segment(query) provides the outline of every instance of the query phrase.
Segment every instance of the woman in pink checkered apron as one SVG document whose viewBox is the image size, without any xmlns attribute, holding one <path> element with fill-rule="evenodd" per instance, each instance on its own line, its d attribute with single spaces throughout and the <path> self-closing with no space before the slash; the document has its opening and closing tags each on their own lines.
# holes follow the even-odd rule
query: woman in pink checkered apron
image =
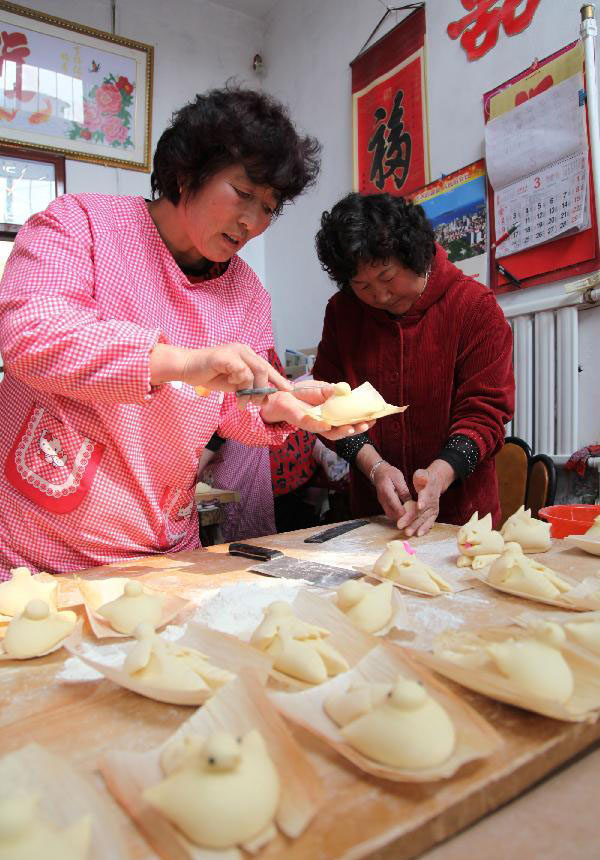
<svg viewBox="0 0 600 860">
<path fill-rule="evenodd" d="M 64 195 L 20 229 L 0 285 L 0 346 L 6 374 L 0 386 L 0 463 L 0 579 L 17 565 L 61 573 L 131 557 L 196 548 L 199 542 L 194 492 L 198 459 L 213 433 L 254 446 L 281 445 L 293 425 L 335 439 L 367 429 L 367 424 L 333 429 L 305 415 L 306 403 L 318 405 L 331 393 L 328 386 L 300 393 L 265 360 L 273 345 L 269 297 L 254 272 L 237 254 L 246 242 L 262 233 L 281 209 L 317 179 L 320 144 L 296 131 L 282 106 L 264 94 L 235 87 L 204 93 L 178 111 L 157 144 L 151 179 L 152 199 L 94 194 Z M 235 390 L 270 385 L 279 392 L 238 409 Z"/>
</svg>

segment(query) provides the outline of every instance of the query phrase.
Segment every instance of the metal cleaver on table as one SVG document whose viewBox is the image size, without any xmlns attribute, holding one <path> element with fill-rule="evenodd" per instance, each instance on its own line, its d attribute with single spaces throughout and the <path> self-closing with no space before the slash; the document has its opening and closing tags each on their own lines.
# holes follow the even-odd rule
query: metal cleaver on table
<svg viewBox="0 0 600 860">
<path fill-rule="evenodd" d="M 360 578 L 365 575 L 358 571 L 320 563 L 308 560 L 302 560 L 287 556 L 278 550 L 250 544 L 233 542 L 229 546 L 229 554 L 256 560 L 257 563 L 250 567 L 251 571 L 270 576 L 296 580 L 300 579 L 307 580 L 310 584 L 324 588 L 335 588 L 347 580 Z"/>
</svg>

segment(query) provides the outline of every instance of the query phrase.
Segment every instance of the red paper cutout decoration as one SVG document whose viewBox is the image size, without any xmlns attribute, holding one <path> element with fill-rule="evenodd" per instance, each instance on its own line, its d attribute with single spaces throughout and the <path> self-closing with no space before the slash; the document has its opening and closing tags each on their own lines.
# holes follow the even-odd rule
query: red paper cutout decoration
<svg viewBox="0 0 600 860">
<path fill-rule="evenodd" d="M 454 40 L 460 37 L 460 42 L 467 55 L 469 62 L 479 59 L 494 47 L 498 40 L 500 26 L 503 26 L 505 33 L 509 37 L 520 33 L 529 26 L 541 0 L 461 0 L 462 5 L 469 13 L 459 20 L 451 22 L 447 28 L 448 35 Z M 517 9 L 525 4 L 523 9 L 517 13 Z"/>
</svg>

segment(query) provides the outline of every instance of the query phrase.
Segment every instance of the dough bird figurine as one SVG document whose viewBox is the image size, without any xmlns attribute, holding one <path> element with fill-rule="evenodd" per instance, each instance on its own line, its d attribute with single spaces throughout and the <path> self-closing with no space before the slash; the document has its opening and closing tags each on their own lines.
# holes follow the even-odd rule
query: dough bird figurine
<svg viewBox="0 0 600 860">
<path fill-rule="evenodd" d="M 331 677 L 348 670 L 349 666 L 345 658 L 325 639 L 330 635 L 329 631 L 299 619 L 294 614 L 289 603 L 278 601 L 271 604 L 266 608 L 263 620 L 254 632 L 250 640 L 253 645 L 274 658 L 274 668 L 292 677 L 311 684 L 319 684 Z"/>
<path fill-rule="evenodd" d="M 280 779 L 261 734 L 255 729 L 237 739 L 229 732 L 217 731 L 205 740 L 195 736 L 188 736 L 165 747 L 160 762 L 166 778 L 143 792 L 144 799 L 159 811 L 196 845 L 213 849 L 223 849 L 246 844 L 263 844 L 275 835 L 274 821 L 280 801 Z"/>
</svg>

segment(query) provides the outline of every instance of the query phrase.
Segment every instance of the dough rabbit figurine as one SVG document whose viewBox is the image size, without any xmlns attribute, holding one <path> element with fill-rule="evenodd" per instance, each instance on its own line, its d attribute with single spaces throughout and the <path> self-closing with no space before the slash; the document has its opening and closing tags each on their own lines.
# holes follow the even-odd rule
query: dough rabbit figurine
<svg viewBox="0 0 600 860">
<path fill-rule="evenodd" d="M 492 529 L 491 513 L 479 519 L 476 511 L 470 519 L 459 531 L 457 537 L 458 548 L 460 553 L 457 562 L 458 567 L 471 567 L 475 570 L 480 569 L 495 560 L 504 549 L 504 539 L 500 533 Z"/>
<path fill-rule="evenodd" d="M 0 799 L 0 860 L 59 860 L 87 860 L 90 856 L 91 828 L 91 817 L 86 815 L 62 830 L 57 829 L 43 819 L 38 810 L 38 797 L 24 792 L 12 793 Z"/>
<path fill-rule="evenodd" d="M 319 684 L 331 677 L 349 669 L 349 665 L 341 654 L 324 640 L 331 632 L 302 620 L 293 615 L 292 607 L 287 602 L 279 601 L 268 606 L 265 611 L 263 620 L 254 632 L 250 641 L 256 647 L 272 656 L 274 668 L 294 678 L 313 684 Z"/>
<path fill-rule="evenodd" d="M 554 571 L 542 564 L 525 556 L 519 544 L 515 543 L 509 543 L 503 552 L 491 566 L 487 576 L 487 581 L 491 584 L 502 585 L 531 596 L 549 599 L 555 599 L 571 589 L 570 585 L 559 577 Z"/>
<path fill-rule="evenodd" d="M 443 591 L 448 592 L 452 590 L 450 585 L 430 567 L 418 559 L 415 551 L 408 542 L 400 540 L 394 540 L 387 543 L 386 549 L 376 561 L 373 567 L 373 573 L 404 586 L 434 595 L 438 595 Z"/>
<path fill-rule="evenodd" d="M 46 653 L 51 650 L 71 634 L 76 624 L 76 614 L 69 610 L 53 612 L 45 601 L 38 599 L 34 599 L 29 601 L 21 614 L 11 620 L 7 628 L 5 636 L 0 645 L 0 653 L 15 659 L 27 659 L 36 657 Z"/>
<path fill-rule="evenodd" d="M 374 633 L 385 627 L 392 617 L 392 596 L 393 586 L 391 582 L 383 582 L 378 585 L 372 585 L 362 581 L 348 580 L 338 588 L 336 596 L 336 603 L 338 607 L 355 626 L 366 633 Z"/>
<path fill-rule="evenodd" d="M 44 582 L 34 578 L 27 567 L 18 567 L 11 570 L 12 578 L 0 583 L 0 615 L 15 617 L 21 613 L 29 601 L 37 598 L 49 602 L 55 603 L 54 597 L 58 584 L 50 582 Z"/>
<path fill-rule="evenodd" d="M 419 769 L 435 767 L 441 764 L 451 756 L 456 744 L 456 734 L 453 723 L 444 708 L 431 696 L 420 682 L 400 676 L 394 685 L 380 684 L 363 684 L 352 687 L 345 693 L 334 695 L 325 702 L 324 708 L 329 717 L 341 727 L 341 734 L 350 745 L 368 758 L 388 766 L 409 769 Z"/>
<path fill-rule="evenodd" d="M 519 544 L 523 552 L 532 553 L 544 552 L 550 549 L 552 544 L 550 534 L 551 527 L 549 523 L 533 518 L 530 510 L 526 510 L 523 505 L 512 516 L 508 518 L 500 530 L 505 542 L 515 542 Z"/>
<path fill-rule="evenodd" d="M 106 619 L 115 631 L 130 635 L 140 623 L 147 622 L 154 628 L 160 627 L 164 599 L 162 595 L 146 593 L 139 582 L 132 580 L 125 583 L 123 593 L 120 597 L 103 605 L 97 609 L 96 613 Z"/>
<path fill-rule="evenodd" d="M 280 779 L 261 735 L 256 729 L 239 738 L 223 731 L 217 731 L 205 740 L 189 736 L 166 747 L 161 758 L 161 765 L 166 777 L 159 783 L 145 790 L 143 794 L 145 800 L 157 809 L 196 845 L 213 849 L 223 849 L 238 846 L 263 844 L 275 835 L 274 821 L 280 801 Z"/>
<path fill-rule="evenodd" d="M 572 696 L 574 688 L 574 678 L 570 667 L 560 650 L 566 639 L 566 634 L 558 624 L 544 622 L 532 631 L 535 638 L 519 639 L 509 639 L 503 642 L 488 644 L 485 649 L 501 673 L 510 680 L 517 689 L 527 695 L 531 694 L 563 704 Z"/>
<path fill-rule="evenodd" d="M 161 638 L 147 622 L 139 625 L 134 632 L 137 643 L 129 652 L 122 667 L 131 677 L 145 685 L 169 689 L 214 691 L 235 677 L 232 673 L 214 666 L 197 650 L 181 646 Z"/>
</svg>

